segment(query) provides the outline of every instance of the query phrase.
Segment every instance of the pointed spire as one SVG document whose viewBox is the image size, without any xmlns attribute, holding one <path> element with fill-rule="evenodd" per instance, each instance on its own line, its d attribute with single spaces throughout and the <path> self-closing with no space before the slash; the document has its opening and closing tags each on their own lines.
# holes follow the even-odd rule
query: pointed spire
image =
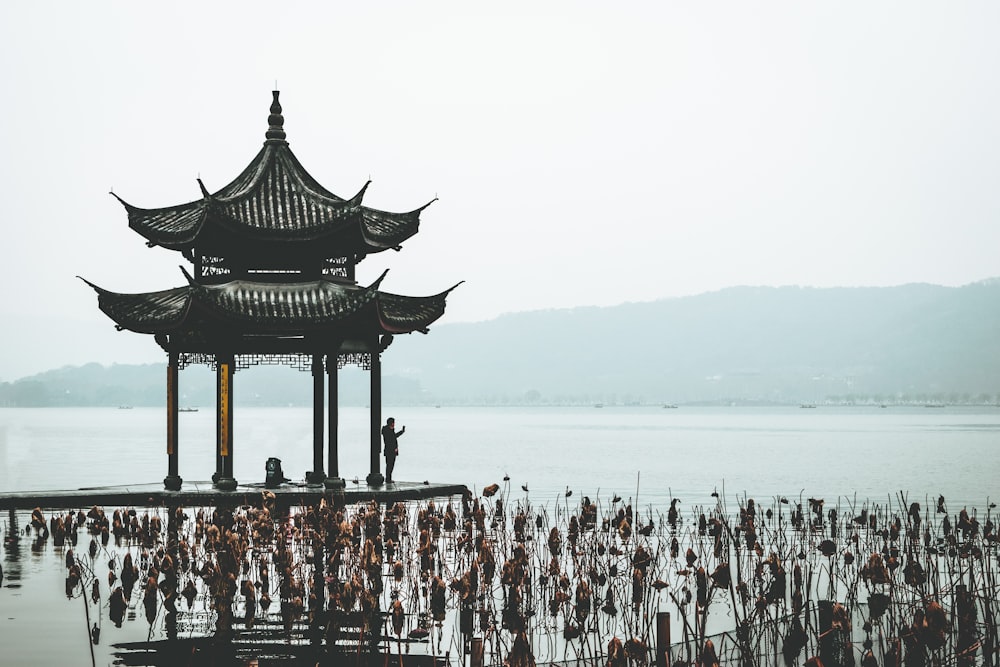
<svg viewBox="0 0 1000 667">
<path fill-rule="evenodd" d="M 286 139 L 286 135 L 283 128 L 283 123 L 282 108 L 279 101 L 279 97 L 280 91 L 272 90 L 273 100 L 270 109 L 270 114 L 268 118 L 269 127 L 265 135 L 268 144 L 274 143 L 287 144 Z"/>
<path fill-rule="evenodd" d="M 191 275 L 183 265 L 178 266 L 182 272 L 182 273 L 190 286 L 197 286 L 197 282 Z"/>
<path fill-rule="evenodd" d="M 383 272 L 367 289 L 372 290 L 377 290 L 380 286 L 382 282 L 385 278 L 389 270 L 387 267 Z"/>
<path fill-rule="evenodd" d="M 81 276 L 77 275 L 76 277 L 85 283 L 97 292 L 99 295 L 107 293 L 107 290 L 105 290 L 93 283 L 89 281 Z"/>
</svg>

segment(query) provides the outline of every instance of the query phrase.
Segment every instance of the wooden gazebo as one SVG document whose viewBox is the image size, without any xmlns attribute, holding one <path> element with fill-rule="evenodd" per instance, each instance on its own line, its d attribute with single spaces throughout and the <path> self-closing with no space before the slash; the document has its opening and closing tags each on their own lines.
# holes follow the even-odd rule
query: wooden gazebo
<svg viewBox="0 0 1000 667">
<path fill-rule="evenodd" d="M 212 194 L 198 178 L 202 199 L 158 209 L 140 209 L 120 199 L 128 214 L 129 226 L 148 240 L 146 244 L 178 251 L 193 265 L 193 272 L 183 271 L 188 284 L 163 291 L 134 294 L 111 292 L 88 282 L 98 294 L 99 308 L 122 329 L 152 335 L 167 354 L 167 490 L 181 489 L 178 460 L 178 371 L 192 363 L 209 364 L 217 373 L 216 487 L 225 490 L 237 488 L 233 473 L 233 413 L 234 371 L 258 364 L 286 364 L 313 373 L 313 469 L 305 477 L 310 484 L 343 487 L 338 464 L 338 368 L 354 363 L 370 371 L 370 487 L 385 483 L 380 471 L 381 385 L 381 355 L 396 334 L 423 332 L 443 314 L 450 289 L 429 297 L 408 297 L 380 291 L 385 274 L 368 286 L 358 286 L 354 268 L 367 255 L 399 247 L 418 231 L 420 214 L 427 205 L 405 213 L 386 212 L 362 205 L 368 183 L 349 200 L 330 193 L 306 172 L 288 146 L 278 91 L 274 91 L 263 148 L 232 182 Z M 324 469 L 324 401 L 328 401 L 328 461 Z"/>
</svg>

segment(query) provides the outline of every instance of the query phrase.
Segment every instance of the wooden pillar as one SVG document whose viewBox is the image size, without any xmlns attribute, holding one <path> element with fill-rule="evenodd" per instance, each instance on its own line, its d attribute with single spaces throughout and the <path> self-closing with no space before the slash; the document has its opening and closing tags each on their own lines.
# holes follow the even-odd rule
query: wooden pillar
<svg viewBox="0 0 1000 667">
<path fill-rule="evenodd" d="M 234 355 L 217 356 L 217 416 L 218 452 L 221 465 L 220 475 L 215 483 L 216 487 L 223 490 L 234 490 L 237 486 L 237 482 L 233 477 L 233 397 Z"/>
<path fill-rule="evenodd" d="M 656 614 L 656 655 L 655 664 L 658 667 L 669 667 L 671 635 L 670 630 L 670 616 L 669 612 L 658 612 Z"/>
<path fill-rule="evenodd" d="M 484 641 L 482 637 L 475 637 L 471 639 L 470 662 L 470 667 L 484 667 Z"/>
<path fill-rule="evenodd" d="M 179 476 L 178 453 L 178 421 L 179 409 L 178 400 L 179 356 L 178 352 L 170 352 L 168 356 L 167 377 L 167 440 L 168 474 L 164 479 L 164 485 L 167 490 L 175 491 L 180 490 L 183 479 Z"/>
<path fill-rule="evenodd" d="M 339 355 L 335 353 L 327 354 L 326 363 L 326 368 L 328 379 L 328 459 L 327 463 L 328 473 L 324 485 L 330 489 L 344 488 L 345 484 L 339 473 L 338 433 L 339 427 L 339 400 L 338 375 Z"/>
<path fill-rule="evenodd" d="M 311 471 L 306 474 L 306 480 L 309 485 L 318 485 L 324 483 L 326 476 L 324 470 L 323 454 L 324 442 L 324 379 L 323 356 L 319 354 L 312 354 L 313 399 L 313 466 Z"/>
<path fill-rule="evenodd" d="M 380 354 L 378 350 L 378 341 L 371 351 L 370 386 L 370 473 L 366 479 L 368 486 L 380 485 L 384 483 L 384 477 L 380 471 L 381 433 L 381 373 Z"/>
<path fill-rule="evenodd" d="M 977 656 L 977 611 L 975 597 L 971 594 L 967 585 L 963 583 L 956 586 L 955 606 L 954 617 L 957 622 L 958 629 L 957 640 L 958 667 L 971 667 L 976 664 Z M 970 567 L 970 581 L 973 575 Z"/>
<path fill-rule="evenodd" d="M 221 452 L 222 430 L 221 421 L 219 417 L 220 411 L 221 378 L 219 371 L 220 367 L 221 359 L 217 354 L 216 359 L 216 458 L 216 464 L 215 471 L 212 476 L 212 481 L 215 485 L 223 475 L 223 458 Z"/>
</svg>

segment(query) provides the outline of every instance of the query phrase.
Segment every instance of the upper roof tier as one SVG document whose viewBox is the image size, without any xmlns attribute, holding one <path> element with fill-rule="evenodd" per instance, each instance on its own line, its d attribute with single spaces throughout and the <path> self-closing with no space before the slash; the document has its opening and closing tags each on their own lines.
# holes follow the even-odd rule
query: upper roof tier
<svg viewBox="0 0 1000 667">
<path fill-rule="evenodd" d="M 198 178 L 204 198 L 179 205 L 153 209 L 138 208 L 115 196 L 127 209 L 130 227 L 147 239 L 147 244 L 183 251 L 197 247 L 200 253 L 224 256 L 240 251 L 240 246 L 279 242 L 310 247 L 310 255 L 320 253 L 326 256 L 362 256 L 392 248 L 398 249 L 400 244 L 418 232 L 420 212 L 433 201 L 409 212 L 393 213 L 363 206 L 362 202 L 368 183 L 351 199 L 344 199 L 326 190 L 303 167 L 292 152 L 285 138 L 278 91 L 274 91 L 264 146 L 238 177 L 217 192 L 211 194 Z"/>
<path fill-rule="evenodd" d="M 454 287 L 439 294 L 426 297 L 409 297 L 378 291 L 382 277 L 368 287 L 346 285 L 325 279 L 298 283 L 262 283 L 240 280 L 218 285 L 200 285 L 190 278 L 187 286 L 155 292 L 128 294 L 112 292 L 86 281 L 98 294 L 99 307 L 118 327 L 140 333 L 163 334 L 182 332 L 196 332 L 203 337 L 226 332 L 254 335 L 291 336 L 330 332 L 345 336 L 423 332 L 444 313 L 447 296 Z"/>
</svg>

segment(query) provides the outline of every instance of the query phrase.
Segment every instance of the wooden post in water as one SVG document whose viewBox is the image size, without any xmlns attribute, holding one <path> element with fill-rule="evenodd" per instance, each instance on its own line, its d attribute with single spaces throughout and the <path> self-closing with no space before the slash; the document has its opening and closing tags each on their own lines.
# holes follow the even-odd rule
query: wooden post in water
<svg viewBox="0 0 1000 667">
<path fill-rule="evenodd" d="M 656 660 L 655 664 L 659 667 L 669 667 L 669 652 L 671 640 L 670 631 L 670 612 L 656 612 Z"/>
<path fill-rule="evenodd" d="M 819 650 L 820 658 L 824 667 L 833 667 L 835 664 L 834 660 L 832 620 L 832 614 L 833 602 L 829 600 L 821 600 L 818 602 L 819 624 Z"/>
<path fill-rule="evenodd" d="M 484 667 L 484 645 L 482 637 L 475 637 L 471 640 L 470 661 L 470 667 Z"/>
<path fill-rule="evenodd" d="M 957 664 L 961 667 L 970 667 L 975 664 L 977 650 L 973 647 L 977 640 L 977 631 L 976 627 L 977 613 L 974 599 L 966 584 L 958 584 L 955 589 L 956 593 L 956 610 L 955 617 L 958 625 Z"/>
<path fill-rule="evenodd" d="M 5 543 L 16 544 L 20 538 L 20 530 L 18 525 L 16 512 L 14 507 L 9 507 L 9 518 L 7 535 L 5 537 Z"/>
</svg>

